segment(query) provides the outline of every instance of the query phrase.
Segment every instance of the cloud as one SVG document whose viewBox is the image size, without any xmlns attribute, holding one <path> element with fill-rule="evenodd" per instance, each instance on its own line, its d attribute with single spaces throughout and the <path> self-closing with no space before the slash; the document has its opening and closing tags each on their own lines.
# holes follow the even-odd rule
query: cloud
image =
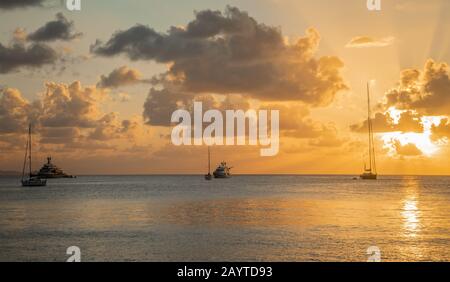
<svg viewBox="0 0 450 282">
<path fill-rule="evenodd" d="M 58 56 L 56 52 L 50 47 L 44 44 L 36 43 L 38 44 L 33 44 L 27 47 L 26 45 L 20 43 L 16 43 L 9 47 L 5 46 L 0 43 L 0 73 L 7 73 L 15 70 L 22 67 L 27 67 L 34 68 L 53 63 L 57 60 Z"/>
<path fill-rule="evenodd" d="M 170 126 L 171 115 L 175 110 L 183 108 L 192 114 L 193 110 L 193 103 L 196 101 L 202 102 L 203 112 L 212 109 L 219 110 L 224 117 L 227 110 L 241 110 L 245 111 L 249 109 L 264 110 L 279 110 L 280 114 L 280 134 L 284 137 L 303 139 L 307 139 L 310 146 L 331 147 L 335 147 L 343 144 L 344 140 L 338 137 L 337 130 L 333 124 L 324 124 L 320 122 L 312 120 L 309 116 L 310 111 L 306 105 L 298 103 L 289 105 L 272 103 L 260 105 L 257 108 L 252 106 L 248 98 L 238 95 L 228 95 L 222 100 L 221 96 L 213 95 L 204 95 L 192 97 L 183 93 L 175 92 L 171 92 L 166 89 L 160 90 L 152 89 L 148 98 L 144 106 L 144 120 L 148 125 L 157 126 Z M 207 123 L 202 125 L 206 127 Z"/>
<path fill-rule="evenodd" d="M 310 111 L 307 105 L 298 103 L 288 105 L 275 103 L 260 107 L 266 109 L 276 109 L 280 111 L 280 134 L 285 137 L 303 139 L 310 139 L 308 144 L 315 146 L 340 146 L 343 142 L 337 136 L 337 130 L 333 124 L 324 124 L 320 122 L 312 120 L 309 116 L 310 115 Z"/>
<path fill-rule="evenodd" d="M 381 113 L 376 113 L 372 119 L 373 129 L 374 132 L 394 132 L 398 131 L 403 132 L 415 132 L 419 133 L 424 131 L 423 125 L 421 122 L 420 115 L 411 111 L 405 111 L 400 114 L 398 121 L 394 121 L 389 112 Z M 357 124 L 350 125 L 350 128 L 352 131 L 360 133 L 368 133 L 367 119 L 362 122 Z"/>
<path fill-rule="evenodd" d="M 440 123 L 437 125 L 433 125 L 431 129 L 432 135 L 432 139 L 437 141 L 438 140 L 444 138 L 450 138 L 450 123 L 448 118 L 443 118 L 445 119 L 441 119 Z"/>
<path fill-rule="evenodd" d="M 82 87 L 80 82 L 76 81 L 69 85 L 61 83 L 48 82 L 46 85 L 47 90 L 45 95 L 42 100 L 42 105 L 43 111 L 40 120 L 43 126 L 50 127 L 70 127 L 91 128 L 95 126 L 95 123 L 101 114 L 97 104 L 105 93 L 93 87 Z"/>
<path fill-rule="evenodd" d="M 121 121 L 119 118 L 117 113 L 110 113 L 105 115 L 97 121 L 97 124 L 94 131 L 89 134 L 88 138 L 96 140 L 105 141 L 109 141 L 107 140 L 122 138 L 124 134 L 125 134 L 139 127 L 136 121 L 129 120 L 125 120 Z"/>
<path fill-rule="evenodd" d="M 0 3 L 0 9 L 11 9 L 20 8 L 37 6 L 41 6 L 45 0 L 1 0 Z"/>
<path fill-rule="evenodd" d="M 374 131 L 383 133 L 382 138 L 385 148 L 389 148 L 389 152 L 402 156 L 417 156 L 421 155 L 430 156 L 442 149 L 448 145 L 447 139 L 450 133 L 448 121 L 448 116 L 450 112 L 450 72 L 447 63 L 438 63 L 428 58 L 423 69 L 402 69 L 397 85 L 386 91 L 382 100 L 376 107 L 382 112 L 376 113 L 373 119 Z M 367 120 L 359 123 L 351 125 L 350 129 L 355 132 L 367 133 Z"/>
<path fill-rule="evenodd" d="M 121 120 L 117 113 L 104 113 L 101 109 L 101 104 L 105 99 L 105 93 L 94 86 L 83 87 L 78 80 L 68 85 L 61 83 L 47 82 L 45 94 L 35 101 L 31 103 L 22 97 L 20 91 L 10 88 L 0 91 L 0 147 L 16 146 L 13 142 L 23 135 L 30 122 L 33 124 L 34 132 L 38 137 L 40 144 L 45 147 L 46 143 L 61 146 L 53 149 L 69 148 L 89 150 L 104 149 L 111 150 L 115 148 L 114 140 L 126 140 L 128 145 L 135 145 L 136 138 L 141 132 L 141 125 L 137 119 L 129 119 Z"/>
<path fill-rule="evenodd" d="M 206 93 L 224 94 L 235 93 L 249 96 L 256 99 L 270 101 L 280 100 L 287 101 L 302 101 L 313 106 L 321 106 L 331 104 L 336 93 L 347 88 L 340 74 L 343 63 L 339 58 L 331 56 L 314 58 L 320 39 L 318 32 L 312 28 L 308 30 L 306 35 L 293 44 L 286 43 L 280 29 L 259 23 L 245 12 L 233 7 L 227 7 L 225 12 L 206 10 L 197 12 L 193 21 L 189 22 L 185 28 L 171 27 L 167 33 L 160 33 L 147 26 L 137 25 L 126 30 L 115 32 L 106 43 L 98 41 L 91 46 L 91 52 L 106 57 L 124 54 L 132 60 L 152 60 L 157 62 L 170 64 L 168 71 L 156 77 L 153 81 L 165 87 L 169 84 L 176 86 L 180 92 L 201 94 Z"/>
<path fill-rule="evenodd" d="M 250 107 L 250 103 L 247 98 L 237 94 L 230 94 L 224 97 L 217 95 L 208 94 L 198 95 L 187 93 L 178 92 L 174 90 L 163 89 L 159 90 L 152 88 L 144 105 L 144 119 L 148 125 L 161 126 L 171 126 L 171 116 L 173 112 L 179 109 L 184 109 L 193 114 L 194 102 L 202 102 L 203 113 L 204 112 L 211 109 L 220 110 L 225 117 L 225 110 L 242 110 L 247 111 Z"/>
<path fill-rule="evenodd" d="M 388 37 L 377 39 L 371 38 L 373 37 L 363 36 L 358 36 L 353 38 L 346 44 L 347 49 L 348 48 L 359 48 L 380 47 L 384 47 L 392 45 L 395 39 L 394 37 Z"/>
<path fill-rule="evenodd" d="M 83 136 L 80 129 L 76 127 L 44 127 L 39 131 L 40 139 L 40 143 L 45 144 L 70 144 L 74 143 L 74 140 L 80 140 Z"/>
<path fill-rule="evenodd" d="M 204 112 L 210 109 L 216 109 L 220 111 L 224 114 L 225 110 L 231 110 L 236 109 L 247 110 L 250 106 L 248 101 L 242 96 L 235 94 L 227 95 L 221 102 L 211 94 L 197 95 L 179 92 L 165 88 L 160 90 L 152 88 L 144 105 L 144 110 L 143 114 L 146 124 L 156 126 L 171 126 L 171 116 L 173 112 L 179 109 L 185 109 L 192 113 L 194 102 L 202 102 Z"/>
<path fill-rule="evenodd" d="M 402 70 L 398 86 L 388 90 L 385 96 L 386 100 L 384 104 L 384 108 L 395 107 L 402 110 L 414 110 L 423 115 L 448 115 L 450 112 L 450 72 L 447 63 L 437 63 L 430 59 L 426 63 L 423 70 L 413 69 Z"/>
<path fill-rule="evenodd" d="M 397 154 L 401 156 L 417 156 L 422 155 L 422 153 L 420 149 L 418 149 L 416 145 L 412 143 L 408 143 L 403 145 L 397 140 L 395 140 L 393 144 Z"/>
<path fill-rule="evenodd" d="M 75 81 L 69 85 L 61 83 L 50 82 L 46 84 L 47 89 L 46 94 L 41 100 L 41 106 L 42 110 L 39 119 L 39 123 L 42 127 L 54 132 L 67 133 L 66 135 L 62 135 L 57 139 L 50 139 L 47 137 L 44 141 L 60 142 L 67 139 L 71 139 L 70 145 L 81 149 L 80 144 L 84 143 L 89 147 L 93 145 L 101 147 L 102 142 L 108 142 L 108 148 L 113 148 L 112 144 L 114 140 L 134 137 L 134 134 L 139 126 L 138 121 L 126 119 L 121 121 L 118 114 L 113 112 L 105 113 L 101 110 L 101 104 L 105 99 L 107 94 L 101 89 L 91 86 L 83 87 L 79 81 Z"/>
<path fill-rule="evenodd" d="M 74 29 L 74 25 L 73 21 L 69 21 L 62 13 L 56 13 L 56 20 L 48 22 L 43 26 L 39 28 L 35 31 L 28 35 L 27 39 L 30 41 L 39 42 L 46 42 L 59 40 L 68 41 L 72 40 L 81 36 L 83 33 L 77 33 Z"/>
<path fill-rule="evenodd" d="M 148 96 L 144 104 L 144 109 L 143 116 L 146 124 L 156 126 L 171 126 L 171 117 L 172 113 L 178 109 L 186 108 L 189 103 L 192 103 L 193 95 L 189 95 L 166 89 L 159 90 L 152 87 Z"/>
<path fill-rule="evenodd" d="M 138 83 L 143 81 L 141 78 L 141 74 L 138 70 L 129 68 L 125 66 L 123 66 L 113 70 L 109 75 L 102 75 L 99 82 L 97 83 L 97 87 L 102 88 L 117 88 L 121 86 L 130 85 Z"/>
<path fill-rule="evenodd" d="M 18 89 L 7 88 L 0 91 L 0 134 L 23 132 L 23 129 L 26 128 L 29 121 L 29 114 L 30 108 L 29 102 L 22 97 Z"/>
<path fill-rule="evenodd" d="M 333 124 L 329 124 L 327 125 L 323 125 L 321 126 L 322 128 L 320 132 L 320 135 L 316 138 L 309 140 L 309 144 L 313 146 L 320 147 L 339 147 L 345 143 L 346 141 L 342 138 L 339 137 L 338 132 L 336 128 Z"/>
</svg>

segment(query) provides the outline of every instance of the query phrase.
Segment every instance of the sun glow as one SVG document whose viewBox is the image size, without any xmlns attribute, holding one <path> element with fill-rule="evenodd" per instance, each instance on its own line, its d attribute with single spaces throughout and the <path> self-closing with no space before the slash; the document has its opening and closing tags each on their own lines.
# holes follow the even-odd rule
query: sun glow
<svg viewBox="0 0 450 282">
<path fill-rule="evenodd" d="M 391 132 L 382 134 L 382 139 L 384 142 L 384 147 L 389 149 L 390 155 L 396 154 L 397 150 L 396 145 L 405 146 L 409 144 L 413 144 L 418 149 L 426 156 L 431 156 L 435 154 L 439 150 L 439 146 L 432 142 L 430 138 L 432 132 L 414 133 Z"/>
<path fill-rule="evenodd" d="M 386 111 L 392 119 L 394 124 L 398 124 L 402 113 L 407 111 L 405 110 L 399 110 L 394 107 L 391 107 Z"/>
<path fill-rule="evenodd" d="M 429 157 L 437 153 L 442 142 L 433 141 L 431 138 L 432 134 L 431 130 L 433 125 L 438 125 L 443 117 L 439 116 L 421 116 L 420 121 L 423 126 L 423 132 L 419 133 L 415 132 L 399 132 L 401 131 L 383 133 L 381 137 L 384 143 L 384 148 L 388 149 L 390 155 L 396 155 L 398 152 L 398 147 L 409 146 L 416 147 L 424 155 Z M 395 109 L 396 108 L 391 108 L 387 111 L 392 119 L 394 124 L 398 124 L 401 114 L 406 111 Z"/>
</svg>

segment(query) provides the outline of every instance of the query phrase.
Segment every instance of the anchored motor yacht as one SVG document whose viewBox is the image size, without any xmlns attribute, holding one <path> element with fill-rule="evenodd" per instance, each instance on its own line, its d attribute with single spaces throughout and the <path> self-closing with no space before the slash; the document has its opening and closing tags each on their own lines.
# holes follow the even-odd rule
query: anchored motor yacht
<svg viewBox="0 0 450 282">
<path fill-rule="evenodd" d="M 74 176 L 67 174 L 61 169 L 59 168 L 51 162 L 52 158 L 51 157 L 47 157 L 47 163 L 43 165 L 41 169 L 36 173 L 33 176 L 46 179 L 49 178 L 74 178 Z"/>
<path fill-rule="evenodd" d="M 228 167 L 226 163 L 227 162 L 222 161 L 220 164 L 213 173 L 214 177 L 217 178 L 230 178 L 231 176 L 231 175 L 230 171 L 232 167 Z"/>
</svg>

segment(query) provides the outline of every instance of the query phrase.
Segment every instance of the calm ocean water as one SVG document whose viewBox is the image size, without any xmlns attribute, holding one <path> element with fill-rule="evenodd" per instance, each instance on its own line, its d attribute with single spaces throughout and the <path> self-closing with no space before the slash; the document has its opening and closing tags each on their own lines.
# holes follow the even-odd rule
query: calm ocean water
<svg viewBox="0 0 450 282">
<path fill-rule="evenodd" d="M 0 177 L 0 261 L 63 261 L 67 260 L 66 249 L 70 246 L 79 246 L 83 261 L 367 261 L 366 249 L 372 245 L 380 248 L 382 261 L 450 261 L 450 177 L 386 176 L 377 181 L 352 180 L 351 176 L 235 176 L 230 179 L 206 181 L 200 176 L 82 176 L 75 179 L 48 180 L 48 187 L 21 188 L 16 177 Z"/>
</svg>

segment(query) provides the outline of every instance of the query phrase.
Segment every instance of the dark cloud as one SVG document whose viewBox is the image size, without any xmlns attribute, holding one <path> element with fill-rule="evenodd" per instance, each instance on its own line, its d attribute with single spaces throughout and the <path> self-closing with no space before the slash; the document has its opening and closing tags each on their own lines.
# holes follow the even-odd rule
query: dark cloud
<svg viewBox="0 0 450 282">
<path fill-rule="evenodd" d="M 75 127 L 43 127 L 39 132 L 41 138 L 40 142 L 44 144 L 70 144 L 74 142 L 74 140 L 78 140 L 83 137 L 79 128 Z"/>
<path fill-rule="evenodd" d="M 424 131 L 423 125 L 421 122 L 420 115 L 411 111 L 406 111 L 401 113 L 398 121 L 394 123 L 394 120 L 388 112 L 384 113 L 376 113 L 373 119 L 372 118 L 373 130 L 375 132 L 393 132 L 397 131 L 404 132 L 415 132 L 420 133 Z M 361 133 L 367 133 L 368 131 L 367 120 L 365 120 L 358 124 L 354 124 L 349 127 L 353 131 Z"/>
<path fill-rule="evenodd" d="M 145 104 L 143 116 L 145 121 L 148 125 L 159 126 L 171 126 L 171 114 L 178 109 L 184 109 L 191 113 L 192 116 L 194 102 L 202 102 L 203 112 L 213 109 L 220 111 L 225 118 L 226 110 L 247 110 L 251 108 L 248 98 L 236 94 L 225 96 L 225 99 L 219 99 L 213 95 L 200 95 L 194 96 L 183 93 L 165 89 L 159 90 L 152 88 Z M 337 130 L 333 124 L 325 124 L 315 121 L 308 117 L 310 112 L 307 105 L 298 103 L 294 105 L 270 104 L 260 106 L 258 110 L 279 110 L 280 114 L 280 133 L 282 136 L 302 139 L 309 139 L 309 144 L 313 146 L 328 147 L 335 147 L 344 144 L 344 140 L 338 137 Z M 202 126 L 206 127 L 205 122 Z"/>
<path fill-rule="evenodd" d="M 33 6 L 41 6 L 45 0 L 1 0 L 0 3 L 0 9 L 11 9 L 28 7 Z"/>
<path fill-rule="evenodd" d="M 144 105 L 144 112 L 143 114 L 146 124 L 157 126 L 171 126 L 171 116 L 173 112 L 179 109 L 184 109 L 188 111 L 192 114 L 193 110 L 194 102 L 202 102 L 203 112 L 212 109 L 221 111 L 225 117 L 225 110 L 246 110 L 250 108 L 249 100 L 237 94 L 226 95 L 224 99 L 219 99 L 214 95 L 209 94 L 197 95 L 189 94 L 166 89 L 158 90 L 152 87 Z"/>
<path fill-rule="evenodd" d="M 101 56 L 127 55 L 131 60 L 152 60 L 162 63 L 171 63 L 168 71 L 154 79 L 163 85 L 171 84 L 177 86 L 182 92 L 227 94 L 236 93 L 247 95 L 260 100 L 299 100 L 314 106 L 327 105 L 332 102 L 337 92 L 346 88 L 340 73 L 343 63 L 338 57 L 314 57 L 320 38 L 317 30 L 309 29 L 307 35 L 293 44 L 287 44 L 280 29 L 259 23 L 245 12 L 233 7 L 228 7 L 224 13 L 209 10 L 197 12 L 194 20 L 187 24 L 186 28 L 173 27 L 166 33 L 160 33 L 146 26 L 137 25 L 127 30 L 115 32 L 106 43 L 98 41 L 91 47 L 91 52 Z"/>
<path fill-rule="evenodd" d="M 28 35 L 27 39 L 30 41 L 41 42 L 55 41 L 58 40 L 69 41 L 76 38 L 81 36 L 83 33 L 77 33 L 74 29 L 74 25 L 73 21 L 69 21 L 61 12 L 56 15 L 56 20 L 48 22 L 43 26 L 39 28 L 35 31 Z"/>
<path fill-rule="evenodd" d="M 148 125 L 161 126 L 171 126 L 171 117 L 172 113 L 178 109 L 184 108 L 188 107 L 189 103 L 192 103 L 193 95 L 188 95 L 180 93 L 166 89 L 159 90 L 152 88 L 150 92 L 144 105 L 144 109 L 143 116 L 145 121 Z"/>
<path fill-rule="evenodd" d="M 122 86 L 134 84 L 144 81 L 141 78 L 141 73 L 137 70 L 129 68 L 125 66 L 123 66 L 114 70 L 110 74 L 106 75 L 102 75 L 99 82 L 97 83 L 97 87 L 102 88 L 116 88 Z"/>
<path fill-rule="evenodd" d="M 437 63 L 432 60 L 428 60 L 423 70 L 411 69 L 402 71 L 398 86 L 389 90 L 385 95 L 386 99 L 385 108 L 394 106 L 398 109 L 414 110 L 423 115 L 448 115 L 450 112 L 450 71 L 448 65 L 444 63 Z"/>
<path fill-rule="evenodd" d="M 56 52 L 50 47 L 44 44 L 37 43 L 30 46 L 26 46 L 22 44 L 18 43 L 13 45 L 9 47 L 5 46 L 0 43 L 0 73 L 7 73 L 22 67 L 39 67 L 44 65 L 53 63 L 57 60 L 58 56 Z"/>
</svg>

